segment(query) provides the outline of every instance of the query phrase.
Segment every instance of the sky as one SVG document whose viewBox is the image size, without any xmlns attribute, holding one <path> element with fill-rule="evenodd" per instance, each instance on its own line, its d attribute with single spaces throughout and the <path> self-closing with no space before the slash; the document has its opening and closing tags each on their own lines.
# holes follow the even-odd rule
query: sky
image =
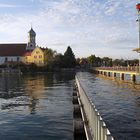
<svg viewBox="0 0 140 140">
<path fill-rule="evenodd" d="M 135 8 L 135 4 L 140 3 L 140 0 L 0 0 L 0 43 L 27 43 L 28 39 L 28 32 L 31 27 L 31 23 L 33 28 L 36 33 L 36 44 L 42 47 L 47 47 L 55 50 L 59 53 L 63 53 L 67 50 L 67 46 L 71 46 L 72 49 L 76 57 L 85 57 L 89 56 L 93 54 L 100 57 L 104 57 L 106 56 L 115 59 L 117 58 L 130 59 L 138 58 L 138 54 L 132 51 L 133 49 L 138 47 L 138 23 L 136 22 L 137 16 L 137 12 Z"/>
</svg>

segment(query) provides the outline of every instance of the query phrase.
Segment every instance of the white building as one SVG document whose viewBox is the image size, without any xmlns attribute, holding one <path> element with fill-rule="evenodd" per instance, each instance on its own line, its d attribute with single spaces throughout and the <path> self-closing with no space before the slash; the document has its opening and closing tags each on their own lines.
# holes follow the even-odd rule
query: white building
<svg viewBox="0 0 140 140">
<path fill-rule="evenodd" d="M 28 43 L 26 44 L 27 43 L 23 43 L 17 44 L 19 43 L 7 44 L 0 44 L 0 65 L 1 65 L 8 62 L 19 62 L 23 60 L 24 55 L 26 52 L 34 50 L 36 47 L 36 38 L 35 40 L 36 34 L 32 28 L 31 28 L 29 32 L 28 33 Z"/>
</svg>

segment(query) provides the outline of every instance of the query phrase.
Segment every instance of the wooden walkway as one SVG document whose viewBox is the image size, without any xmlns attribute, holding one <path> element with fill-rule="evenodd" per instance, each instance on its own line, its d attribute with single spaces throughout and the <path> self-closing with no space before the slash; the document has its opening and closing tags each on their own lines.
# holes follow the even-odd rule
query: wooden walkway
<svg viewBox="0 0 140 140">
<path fill-rule="evenodd" d="M 129 75 L 130 76 L 130 80 L 133 82 L 136 82 L 136 76 L 140 76 L 139 69 L 138 67 L 99 67 L 91 69 L 95 71 L 99 74 L 100 74 L 110 77 L 116 78 L 116 75 L 119 74 L 120 80 L 125 80 L 125 75 Z"/>
</svg>

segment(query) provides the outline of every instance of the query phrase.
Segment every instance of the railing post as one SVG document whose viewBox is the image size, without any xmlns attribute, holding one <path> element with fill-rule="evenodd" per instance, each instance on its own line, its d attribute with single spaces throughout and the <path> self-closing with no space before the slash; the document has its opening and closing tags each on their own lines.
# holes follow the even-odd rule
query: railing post
<svg viewBox="0 0 140 140">
<path fill-rule="evenodd" d="M 98 112 L 97 117 L 98 122 L 97 120 L 98 124 L 98 140 L 100 140 L 100 116 Z"/>
<path fill-rule="evenodd" d="M 78 77 L 76 77 L 76 81 L 78 90 L 78 94 L 80 99 L 80 101 L 82 104 L 82 106 L 85 112 L 85 115 L 87 119 L 84 118 L 83 119 L 84 122 L 85 128 L 84 126 L 85 130 L 85 132 L 89 132 L 90 131 L 90 132 L 90 134 L 86 133 L 87 135 L 87 139 L 92 140 L 113 140 L 111 135 L 110 134 L 109 130 L 107 129 L 105 123 L 104 124 L 103 120 L 98 111 L 95 107 L 95 106 L 91 100 L 92 99 L 89 99 L 79 81 Z M 86 125 L 88 125 L 88 129 L 86 129 Z M 86 123 L 85 124 L 86 120 L 88 120 L 88 123 Z M 86 130 L 90 130 L 89 131 L 86 131 Z M 82 116 L 84 116 L 83 114 Z M 89 136 L 91 137 L 88 137 Z"/>
<path fill-rule="evenodd" d="M 113 140 L 111 134 L 107 134 L 107 140 Z"/>
<path fill-rule="evenodd" d="M 103 121 L 101 117 L 100 118 L 100 140 L 104 140 L 103 137 Z"/>
<path fill-rule="evenodd" d="M 96 108 L 95 111 L 95 132 L 96 130 L 95 136 L 95 140 L 98 140 L 98 119 L 97 115 L 98 117 L 98 112 Z"/>
</svg>

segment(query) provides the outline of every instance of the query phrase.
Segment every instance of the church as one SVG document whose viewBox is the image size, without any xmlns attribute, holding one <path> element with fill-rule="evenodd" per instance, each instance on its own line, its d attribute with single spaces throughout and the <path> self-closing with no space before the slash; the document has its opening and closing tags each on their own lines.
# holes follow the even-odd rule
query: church
<svg viewBox="0 0 140 140">
<path fill-rule="evenodd" d="M 36 44 L 36 35 L 35 31 L 34 31 L 31 26 L 30 32 L 29 30 L 28 35 L 28 41 L 27 45 L 26 43 L 21 43 L 17 44 L 19 43 L 5 44 L 0 44 L 0 65 L 13 63 L 17 63 L 21 62 L 27 64 L 27 65 L 33 63 L 39 66 L 41 66 L 45 65 L 45 49 L 43 48 L 37 47 Z"/>
</svg>

